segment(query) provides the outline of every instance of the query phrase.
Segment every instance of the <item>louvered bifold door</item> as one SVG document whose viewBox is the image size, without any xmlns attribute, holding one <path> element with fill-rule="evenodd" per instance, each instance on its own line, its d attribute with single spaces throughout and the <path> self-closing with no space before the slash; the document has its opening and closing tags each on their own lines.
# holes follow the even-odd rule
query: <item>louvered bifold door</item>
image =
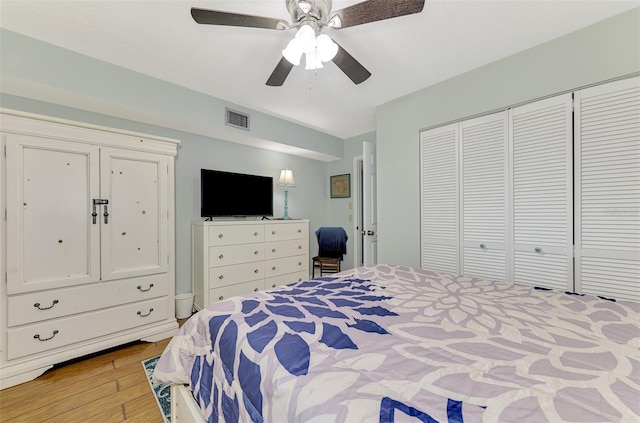
<svg viewBox="0 0 640 423">
<path fill-rule="evenodd" d="M 573 148 L 572 107 L 572 94 L 565 94 L 509 110 L 511 167 L 510 175 L 512 194 L 512 247 L 513 255 L 512 266 L 514 283 L 573 291 L 573 179 L 572 152 Z"/>
<path fill-rule="evenodd" d="M 458 217 L 458 157 L 457 153 L 458 133 L 458 124 L 455 124 L 420 132 L 421 172 L 421 268 L 430 269 L 455 274 L 459 273 L 458 256 L 459 252 Z"/>
<path fill-rule="evenodd" d="M 461 197 L 460 195 L 462 251 L 462 271 L 464 275 L 500 280 L 507 280 L 507 263 L 508 257 L 506 253 L 507 242 L 508 218 L 507 208 L 508 204 L 507 175 L 508 146 L 507 111 L 465 121 L 460 124 Z"/>
<path fill-rule="evenodd" d="M 575 149 L 576 211 L 575 215 L 576 247 L 576 288 L 578 292 L 596 294 L 602 296 L 640 301 L 640 78 L 632 78 L 595 87 L 576 92 L 575 130 L 576 138 Z"/>
</svg>

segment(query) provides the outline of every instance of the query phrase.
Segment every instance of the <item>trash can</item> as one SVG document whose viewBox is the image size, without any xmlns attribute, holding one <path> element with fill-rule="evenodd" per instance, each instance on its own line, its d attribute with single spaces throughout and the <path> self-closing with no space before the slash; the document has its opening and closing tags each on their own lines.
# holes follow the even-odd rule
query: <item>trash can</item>
<svg viewBox="0 0 640 423">
<path fill-rule="evenodd" d="M 184 294 L 179 294 L 175 296 L 176 304 L 176 318 L 181 319 L 187 318 L 192 315 L 193 307 L 193 303 L 194 295 L 191 293 L 182 293 Z"/>
</svg>

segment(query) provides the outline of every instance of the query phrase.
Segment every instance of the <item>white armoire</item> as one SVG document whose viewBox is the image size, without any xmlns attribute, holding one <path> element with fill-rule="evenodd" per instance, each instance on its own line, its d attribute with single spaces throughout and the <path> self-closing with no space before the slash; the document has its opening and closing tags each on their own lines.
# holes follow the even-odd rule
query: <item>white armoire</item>
<svg viewBox="0 0 640 423">
<path fill-rule="evenodd" d="M 640 301 L 640 78 L 635 77 L 611 82 L 540 100 L 492 114 L 422 131 L 420 135 L 421 170 L 421 267 L 439 271 L 616 298 Z"/>
<path fill-rule="evenodd" d="M 57 363 L 136 340 L 154 341 L 172 336 L 178 327 L 174 314 L 175 268 L 174 247 L 174 163 L 178 141 L 2 109 L 0 126 L 3 151 L 2 166 L 2 207 L 5 217 L 2 227 L 2 259 L 4 282 L 0 288 L 2 311 L 0 315 L 0 387 L 5 388 L 34 378 Z"/>
</svg>

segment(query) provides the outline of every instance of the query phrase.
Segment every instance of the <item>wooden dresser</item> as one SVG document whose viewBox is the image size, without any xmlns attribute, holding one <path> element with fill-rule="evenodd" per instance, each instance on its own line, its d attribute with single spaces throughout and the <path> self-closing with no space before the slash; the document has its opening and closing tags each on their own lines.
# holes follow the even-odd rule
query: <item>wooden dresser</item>
<svg viewBox="0 0 640 423">
<path fill-rule="evenodd" d="M 309 275 L 309 220 L 273 220 L 269 221 L 200 221 L 192 223 L 192 247 L 193 267 L 192 271 L 194 299 L 195 306 L 199 309 L 226 298 L 308 279 Z"/>
</svg>

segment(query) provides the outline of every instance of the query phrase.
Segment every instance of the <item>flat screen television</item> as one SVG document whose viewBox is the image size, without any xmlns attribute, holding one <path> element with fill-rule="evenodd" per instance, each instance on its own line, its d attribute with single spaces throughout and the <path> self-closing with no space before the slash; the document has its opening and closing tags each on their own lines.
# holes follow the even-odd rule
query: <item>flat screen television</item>
<svg viewBox="0 0 640 423">
<path fill-rule="evenodd" d="M 205 169 L 201 169 L 201 216 L 206 218 L 232 216 L 273 216 L 273 178 L 270 177 Z"/>
</svg>

